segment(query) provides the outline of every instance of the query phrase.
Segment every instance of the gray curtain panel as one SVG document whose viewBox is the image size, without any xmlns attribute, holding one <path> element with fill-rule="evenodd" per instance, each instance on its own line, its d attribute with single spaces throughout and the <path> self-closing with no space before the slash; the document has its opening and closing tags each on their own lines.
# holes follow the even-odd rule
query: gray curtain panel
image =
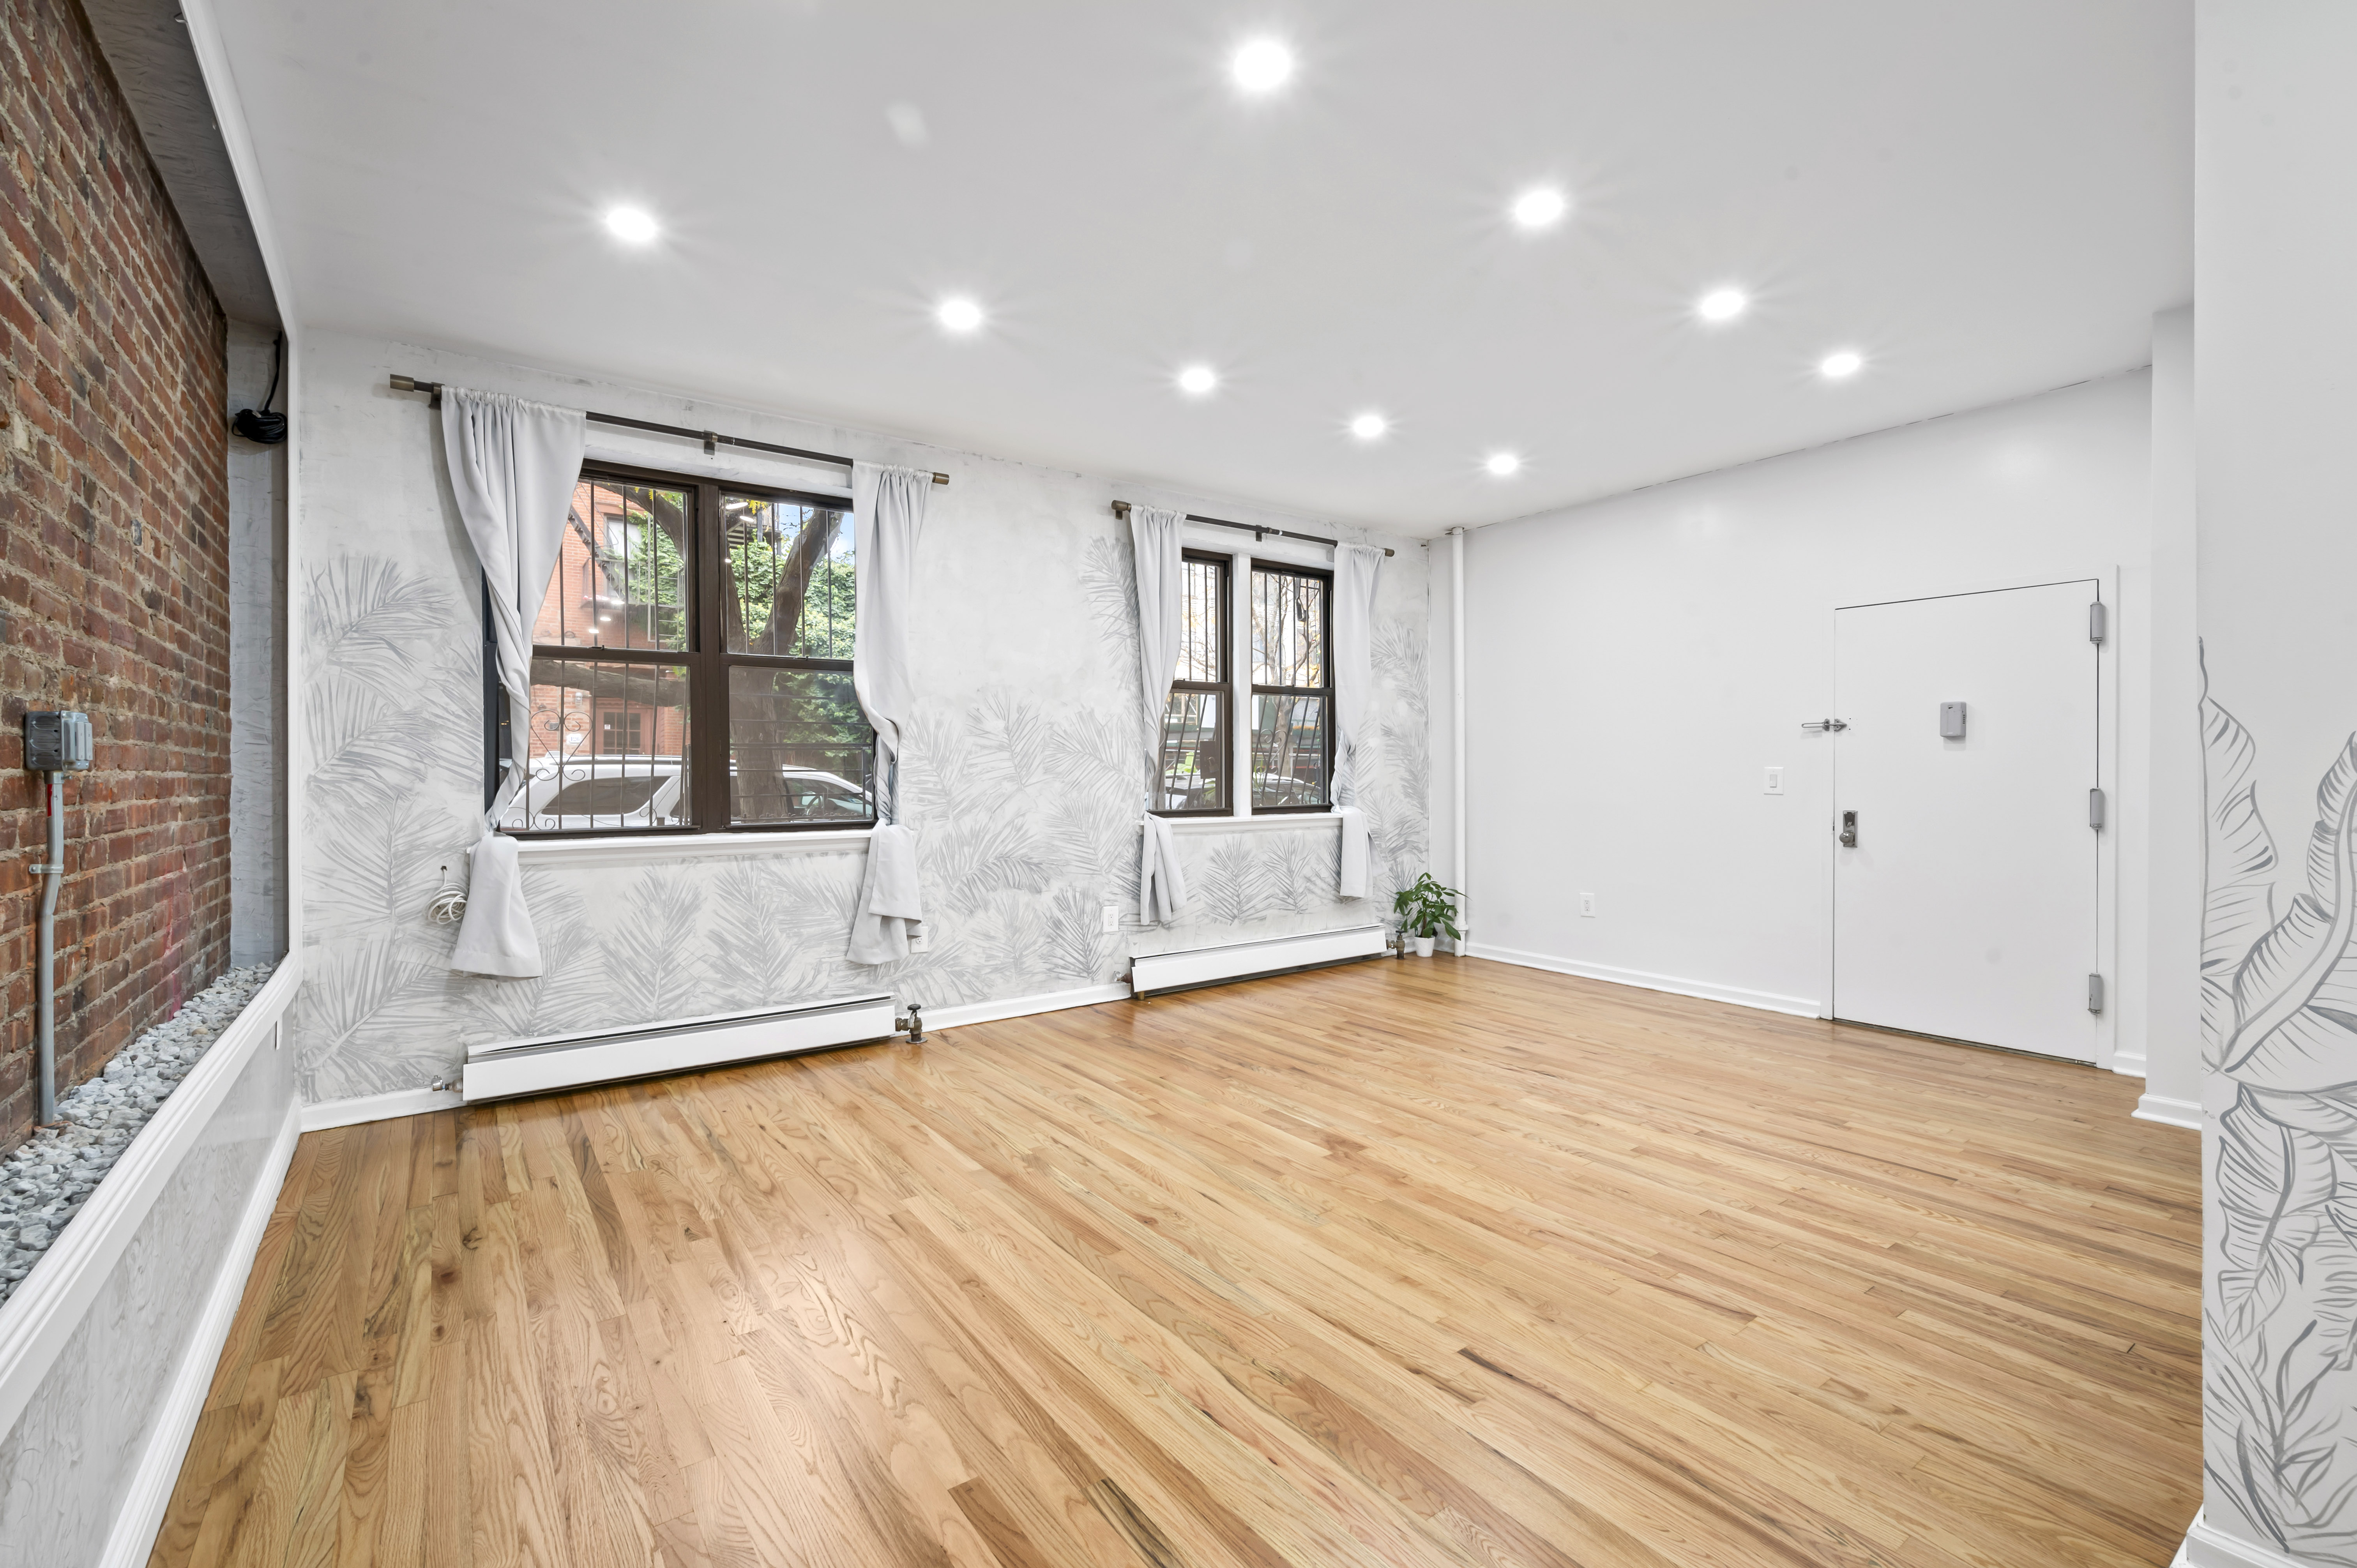
<svg viewBox="0 0 2357 1568">
<path fill-rule="evenodd" d="M 1136 505 L 1130 511 L 1137 595 L 1140 660 L 1147 762 L 1140 864 L 1140 918 L 1149 926 L 1168 923 L 1185 913 L 1187 891 L 1168 821 L 1153 814 L 1160 788 L 1162 725 L 1182 637 L 1183 561 L 1182 556 L 1183 514 Z"/>
<path fill-rule="evenodd" d="M 471 851 L 468 906 L 448 962 L 452 970 L 516 979 L 541 975 L 542 955 L 522 889 L 514 843 L 493 831 L 492 823 L 527 779 L 530 702 L 531 629 L 553 574 L 584 455 L 585 414 L 504 395 L 445 387 L 442 410 L 446 460 L 461 518 L 488 584 L 500 682 L 510 699 L 511 750 L 481 838 Z"/>
</svg>

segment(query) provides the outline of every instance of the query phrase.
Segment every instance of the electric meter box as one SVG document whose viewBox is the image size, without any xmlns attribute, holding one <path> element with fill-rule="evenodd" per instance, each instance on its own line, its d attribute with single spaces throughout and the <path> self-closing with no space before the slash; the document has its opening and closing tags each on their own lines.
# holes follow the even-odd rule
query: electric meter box
<svg viewBox="0 0 2357 1568">
<path fill-rule="evenodd" d="M 30 771 L 50 772 L 89 769 L 92 766 L 93 731 L 87 714 L 69 711 L 27 712 L 23 717 L 24 767 Z"/>
</svg>

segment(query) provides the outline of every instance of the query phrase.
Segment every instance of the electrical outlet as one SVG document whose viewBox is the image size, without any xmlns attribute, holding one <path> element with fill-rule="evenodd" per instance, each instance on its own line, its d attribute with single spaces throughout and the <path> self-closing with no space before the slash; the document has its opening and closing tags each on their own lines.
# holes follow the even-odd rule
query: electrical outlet
<svg viewBox="0 0 2357 1568">
<path fill-rule="evenodd" d="M 1102 930 L 1106 933 L 1117 933 L 1120 928 L 1120 909 L 1118 906 L 1109 905 L 1102 907 Z"/>
<path fill-rule="evenodd" d="M 1784 768 L 1781 767 L 1767 767 L 1764 771 L 1764 793 L 1770 795 L 1781 795 L 1784 791 Z"/>
<path fill-rule="evenodd" d="M 1597 914 L 1596 897 L 1592 892 L 1582 891 L 1579 895 L 1579 915 L 1584 918 L 1595 918 Z"/>
</svg>

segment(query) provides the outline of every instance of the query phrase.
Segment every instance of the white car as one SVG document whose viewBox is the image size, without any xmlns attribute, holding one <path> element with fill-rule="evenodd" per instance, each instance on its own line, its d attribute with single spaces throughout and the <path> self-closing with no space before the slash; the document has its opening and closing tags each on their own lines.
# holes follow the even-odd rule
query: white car
<svg viewBox="0 0 2357 1568">
<path fill-rule="evenodd" d="M 626 755 L 545 757 L 534 764 L 519 810 L 511 805 L 500 824 L 511 831 L 577 832 L 689 826 L 681 800 L 683 762 L 677 756 Z M 866 790 L 833 772 L 790 766 L 780 769 L 788 806 L 785 821 L 869 821 L 874 811 Z"/>
</svg>

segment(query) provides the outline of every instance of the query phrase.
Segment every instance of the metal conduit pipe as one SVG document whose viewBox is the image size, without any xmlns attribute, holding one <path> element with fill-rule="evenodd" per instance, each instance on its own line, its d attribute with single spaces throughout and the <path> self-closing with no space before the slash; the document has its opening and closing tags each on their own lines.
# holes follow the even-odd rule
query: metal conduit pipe
<svg viewBox="0 0 2357 1568">
<path fill-rule="evenodd" d="M 35 868 L 45 875 L 38 925 L 37 1029 L 38 1122 L 46 1125 L 57 1121 L 57 1099 L 55 1046 L 55 918 L 63 874 L 63 772 L 47 771 L 47 863 Z"/>
<path fill-rule="evenodd" d="M 45 879 L 38 923 L 37 1036 L 38 1122 L 45 1126 L 57 1121 L 55 1029 L 55 918 L 64 871 L 64 779 L 66 772 L 88 769 L 93 761 L 92 729 L 86 714 L 77 712 L 28 712 L 24 714 L 23 763 L 27 769 L 42 773 L 46 779 L 47 855 L 32 871 Z"/>
</svg>

